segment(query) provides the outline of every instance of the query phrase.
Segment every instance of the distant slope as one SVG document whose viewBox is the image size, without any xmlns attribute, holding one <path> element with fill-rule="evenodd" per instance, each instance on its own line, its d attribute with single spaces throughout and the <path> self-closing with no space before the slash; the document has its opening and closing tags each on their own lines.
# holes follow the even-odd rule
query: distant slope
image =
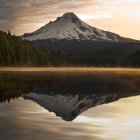
<svg viewBox="0 0 140 140">
<path fill-rule="evenodd" d="M 134 40 L 127 38 L 122 37 L 117 34 L 110 32 L 101 30 L 97 28 L 91 26 L 87 24 L 76 16 L 74 13 L 65 13 L 62 17 L 58 17 L 56 20 L 52 22 L 52 21 L 39 29 L 31 33 L 27 33 L 22 36 L 24 39 L 32 41 L 35 40 L 39 40 L 50 39 L 53 41 L 64 39 L 69 40 L 77 39 L 78 40 L 89 40 L 100 41 L 104 41 L 123 42 L 134 42 L 137 40 Z"/>
<path fill-rule="evenodd" d="M 128 55 L 128 56 L 125 60 L 125 64 L 128 65 L 128 64 L 132 67 L 140 67 L 140 50 L 138 51 L 136 51 Z"/>
<path fill-rule="evenodd" d="M 140 50 L 140 43 L 132 42 L 102 42 L 86 40 L 79 41 L 77 40 L 60 40 L 56 42 L 51 43 L 53 42 L 50 40 L 36 40 L 38 41 L 33 41 L 33 44 L 38 47 L 49 47 L 53 49 L 55 51 L 59 51 L 68 54 L 73 58 L 73 62 L 77 65 L 85 65 L 105 66 L 109 65 L 113 66 L 122 65 L 123 63 L 122 61 L 128 57 L 128 55 L 129 55 L 134 52 Z"/>
</svg>

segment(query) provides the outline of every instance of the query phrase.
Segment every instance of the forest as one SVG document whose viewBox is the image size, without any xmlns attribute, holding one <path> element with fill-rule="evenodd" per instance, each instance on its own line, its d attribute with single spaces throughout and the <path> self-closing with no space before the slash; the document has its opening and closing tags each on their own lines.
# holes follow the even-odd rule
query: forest
<svg viewBox="0 0 140 140">
<path fill-rule="evenodd" d="M 50 48 L 36 47 L 30 42 L 26 40 L 22 40 L 21 37 L 15 36 L 16 35 L 11 35 L 10 31 L 6 32 L 0 31 L 0 66 L 56 66 L 67 65 L 69 62 L 70 56 L 59 51 L 54 51 Z"/>
</svg>

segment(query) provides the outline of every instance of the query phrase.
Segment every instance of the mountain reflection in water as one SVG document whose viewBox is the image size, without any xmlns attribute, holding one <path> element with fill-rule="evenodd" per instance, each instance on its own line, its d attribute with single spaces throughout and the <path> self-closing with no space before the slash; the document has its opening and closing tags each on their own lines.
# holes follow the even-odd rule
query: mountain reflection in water
<svg viewBox="0 0 140 140">
<path fill-rule="evenodd" d="M 10 102 L 10 100 L 15 98 L 22 97 L 26 100 L 31 100 L 35 102 L 49 111 L 54 113 L 58 116 L 67 121 L 71 121 L 83 112 L 93 107 L 103 104 L 112 102 L 122 98 L 139 95 L 140 93 L 140 74 L 120 73 L 119 72 L 115 73 L 106 72 L 94 73 L 96 72 L 90 73 L 68 73 L 46 72 L 11 72 L 13 73 L 7 72 L 2 72 L 0 75 L 0 103 Z"/>
</svg>

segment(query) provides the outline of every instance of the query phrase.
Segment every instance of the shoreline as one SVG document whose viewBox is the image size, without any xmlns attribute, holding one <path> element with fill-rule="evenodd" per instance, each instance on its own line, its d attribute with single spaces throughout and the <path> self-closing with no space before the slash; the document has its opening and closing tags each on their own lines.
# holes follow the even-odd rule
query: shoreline
<svg viewBox="0 0 140 140">
<path fill-rule="evenodd" d="M 0 67 L 0 72 L 140 72 L 140 68 L 113 68 L 97 67 Z"/>
</svg>

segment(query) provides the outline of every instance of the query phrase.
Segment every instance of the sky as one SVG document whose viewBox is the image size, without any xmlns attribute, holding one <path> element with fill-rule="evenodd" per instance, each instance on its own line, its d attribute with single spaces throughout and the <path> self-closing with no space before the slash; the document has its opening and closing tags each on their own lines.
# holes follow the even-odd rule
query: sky
<svg viewBox="0 0 140 140">
<path fill-rule="evenodd" d="M 123 36 L 140 40 L 140 0 L 0 0 L 0 29 L 3 30 L 11 30 L 11 32 L 16 34 L 19 35 L 37 30 L 37 29 L 46 24 L 50 21 L 54 21 L 57 17 L 62 16 L 64 13 L 69 12 L 73 12 L 80 18 L 90 25 L 98 28 L 103 30 L 110 31 L 117 33 Z"/>
</svg>

